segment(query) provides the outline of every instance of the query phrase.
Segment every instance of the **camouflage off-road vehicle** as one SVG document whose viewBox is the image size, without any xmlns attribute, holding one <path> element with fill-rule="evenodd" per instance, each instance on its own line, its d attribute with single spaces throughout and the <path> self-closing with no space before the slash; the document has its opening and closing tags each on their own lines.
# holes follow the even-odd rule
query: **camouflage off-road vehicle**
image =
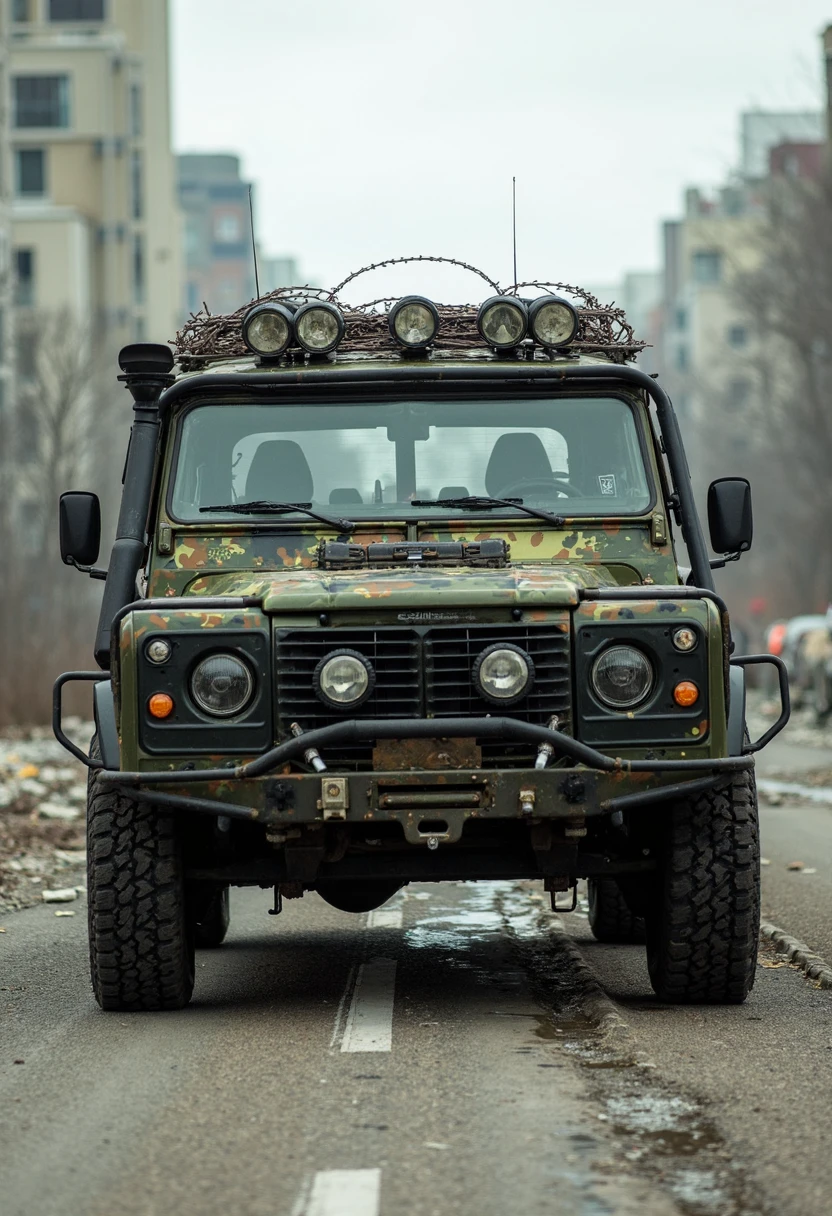
<svg viewBox="0 0 832 1216">
<path fill-rule="evenodd" d="M 645 940 L 653 988 L 666 1001 L 742 1002 L 753 984 L 759 917 L 759 859 L 753 757 L 745 726 L 744 668 L 769 656 L 733 658 L 727 608 L 714 590 L 711 568 L 671 403 L 655 380 L 628 362 L 638 350 L 623 316 L 588 297 L 506 293 L 497 292 L 478 308 L 437 307 L 424 297 L 406 297 L 379 314 L 312 291 L 276 293 L 232 318 L 196 317 L 180 337 L 179 374 L 167 346 L 135 345 L 121 351 L 122 377 L 135 405 L 121 507 L 94 652 L 101 670 L 63 675 L 56 686 L 56 733 L 76 753 L 60 726 L 60 690 L 68 680 L 94 681 L 96 732 L 89 758 L 89 916 L 93 986 L 104 1009 L 168 1009 L 186 1005 L 194 985 L 194 946 L 219 945 L 227 929 L 229 885 L 274 888 L 275 907 L 310 890 L 347 912 L 374 909 L 410 881 L 539 878 L 554 900 L 588 878 L 592 927 L 605 940 Z M 710 486 L 709 522 L 715 553 L 736 556 L 752 541 L 749 483 L 727 478 Z M 95 496 L 75 492 L 61 498 L 63 559 L 89 571 L 100 546 Z M 685 544 L 690 571 L 679 566 L 678 536 Z"/>
</svg>

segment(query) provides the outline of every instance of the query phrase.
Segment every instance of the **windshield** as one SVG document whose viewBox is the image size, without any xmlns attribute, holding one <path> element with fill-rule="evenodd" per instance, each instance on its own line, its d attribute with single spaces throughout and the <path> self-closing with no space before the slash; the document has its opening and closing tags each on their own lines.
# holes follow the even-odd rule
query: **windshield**
<svg viewBox="0 0 832 1216">
<path fill-rule="evenodd" d="M 232 505 L 265 500 L 340 508 L 336 513 L 354 519 L 435 517 L 460 512 L 458 507 L 425 505 L 425 501 L 480 496 L 515 498 L 570 516 L 639 514 L 650 508 L 652 497 L 633 408 L 619 398 L 539 398 L 318 404 L 198 405 L 183 418 L 171 501 L 172 517 L 184 521 L 221 519 Z M 493 514 L 511 514 L 511 507 L 500 506 Z"/>
</svg>

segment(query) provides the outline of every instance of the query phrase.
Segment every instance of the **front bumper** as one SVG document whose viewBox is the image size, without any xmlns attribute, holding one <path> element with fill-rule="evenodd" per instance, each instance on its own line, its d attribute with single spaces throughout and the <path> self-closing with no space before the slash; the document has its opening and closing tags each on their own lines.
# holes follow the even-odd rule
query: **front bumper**
<svg viewBox="0 0 832 1216">
<path fill-rule="evenodd" d="M 708 788 L 732 774 L 753 767 L 753 756 L 628 759 L 609 756 L 559 731 L 502 717 L 344 721 L 286 740 L 251 761 L 224 768 L 193 767 L 150 771 L 121 771 L 90 758 L 64 736 L 62 742 L 97 773 L 99 782 L 127 790 L 135 797 L 178 809 L 255 821 L 271 826 L 333 821 L 360 823 L 398 821 L 410 843 L 459 840 L 467 819 L 557 819 L 577 822 Z M 332 773 L 288 772 L 287 767 L 314 746 L 326 758 L 328 745 L 385 740 L 454 739 L 496 739 L 512 743 L 548 744 L 553 748 L 552 766 L 541 769 L 445 769 L 401 768 L 388 772 Z M 100 679 L 100 673 L 69 673 L 56 684 L 56 733 L 60 739 L 60 687 L 73 678 Z"/>
</svg>

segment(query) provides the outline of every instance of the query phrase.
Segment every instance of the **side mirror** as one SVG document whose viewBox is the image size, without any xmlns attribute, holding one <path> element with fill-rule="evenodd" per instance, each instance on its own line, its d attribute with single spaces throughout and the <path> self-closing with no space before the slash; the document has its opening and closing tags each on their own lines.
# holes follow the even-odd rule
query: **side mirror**
<svg viewBox="0 0 832 1216">
<path fill-rule="evenodd" d="M 750 484 L 746 478 L 720 478 L 710 484 L 707 503 L 709 527 L 712 549 L 719 554 L 738 555 L 751 547 L 753 535 L 753 522 Z"/>
<path fill-rule="evenodd" d="M 98 558 L 100 546 L 101 523 L 100 504 L 97 494 L 87 492 L 66 492 L 61 495 L 59 500 L 60 546 L 63 563 L 83 567 L 91 567 Z"/>
</svg>

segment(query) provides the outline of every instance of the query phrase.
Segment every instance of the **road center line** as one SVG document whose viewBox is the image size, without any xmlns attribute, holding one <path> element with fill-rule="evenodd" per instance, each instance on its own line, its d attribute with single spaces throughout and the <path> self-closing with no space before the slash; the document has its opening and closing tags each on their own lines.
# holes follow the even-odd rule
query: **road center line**
<svg viewBox="0 0 832 1216">
<path fill-rule="evenodd" d="M 392 1025 L 396 968 L 396 960 L 377 957 L 360 966 L 353 995 L 341 1048 L 341 1052 L 389 1052 L 392 1047 Z"/>
<path fill-rule="evenodd" d="M 293 1216 L 379 1216 L 381 1169 L 339 1169 L 320 1171 L 315 1174 L 307 1200 L 293 1212 Z"/>
<path fill-rule="evenodd" d="M 398 929 L 402 928 L 402 923 L 403 911 L 401 907 L 387 908 L 382 907 L 371 911 L 368 917 L 367 929 L 388 928 L 394 928 Z"/>
</svg>

